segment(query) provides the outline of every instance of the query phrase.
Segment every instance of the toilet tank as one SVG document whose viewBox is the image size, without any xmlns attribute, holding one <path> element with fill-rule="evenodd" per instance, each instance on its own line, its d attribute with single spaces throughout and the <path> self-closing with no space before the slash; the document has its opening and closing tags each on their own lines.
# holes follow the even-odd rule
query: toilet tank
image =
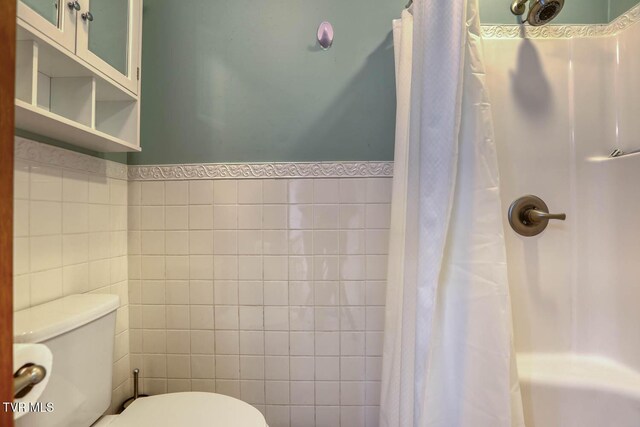
<svg viewBox="0 0 640 427">
<path fill-rule="evenodd" d="M 114 337 L 116 310 L 119 305 L 119 299 L 117 295 L 97 294 L 83 294 L 69 296 L 23 310 L 14 313 L 14 343 L 40 343 L 48 346 L 54 357 L 49 382 L 39 401 L 44 403 L 53 402 L 54 410 L 48 413 L 30 413 L 16 420 L 16 427 L 88 427 L 108 409 L 111 399 Z"/>
</svg>

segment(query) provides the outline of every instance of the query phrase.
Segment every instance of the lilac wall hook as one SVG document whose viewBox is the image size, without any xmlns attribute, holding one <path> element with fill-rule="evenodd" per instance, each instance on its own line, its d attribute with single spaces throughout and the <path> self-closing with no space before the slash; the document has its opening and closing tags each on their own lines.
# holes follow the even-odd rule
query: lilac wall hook
<svg viewBox="0 0 640 427">
<path fill-rule="evenodd" d="M 334 37 L 334 31 L 332 25 L 328 22 L 324 21 L 319 25 L 317 33 L 317 39 L 319 43 L 323 50 L 329 49 L 332 45 Z"/>
</svg>

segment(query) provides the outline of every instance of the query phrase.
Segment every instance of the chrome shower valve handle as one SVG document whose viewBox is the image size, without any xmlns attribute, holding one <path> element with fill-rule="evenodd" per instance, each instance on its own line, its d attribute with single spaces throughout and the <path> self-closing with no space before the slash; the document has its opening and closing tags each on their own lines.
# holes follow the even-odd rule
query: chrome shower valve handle
<svg viewBox="0 0 640 427">
<path fill-rule="evenodd" d="M 566 220 L 566 214 L 562 213 L 556 214 L 550 214 L 547 206 L 543 200 L 536 196 L 528 195 L 515 200 L 511 205 L 508 212 L 509 223 L 515 232 L 523 236 L 534 236 L 540 234 L 547 227 L 549 220 Z"/>
</svg>

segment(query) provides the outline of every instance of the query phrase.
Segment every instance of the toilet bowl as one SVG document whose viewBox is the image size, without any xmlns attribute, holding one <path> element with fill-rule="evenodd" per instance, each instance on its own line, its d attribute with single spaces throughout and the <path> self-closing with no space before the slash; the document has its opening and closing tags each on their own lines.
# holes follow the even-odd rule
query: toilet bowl
<svg viewBox="0 0 640 427">
<path fill-rule="evenodd" d="M 153 396 L 137 399 L 120 415 L 103 417 L 92 427 L 167 427 L 172 426 L 207 427 L 212 426 L 267 427 L 264 417 L 257 409 L 250 405 L 237 399 L 227 396 L 213 393 L 197 392 L 182 392 Z"/>
<path fill-rule="evenodd" d="M 103 416 L 111 402 L 114 339 L 116 314 L 120 299 L 116 295 L 98 294 L 84 294 L 69 296 L 44 304 L 19 311 L 14 314 L 14 343 L 42 343 L 52 351 L 53 361 L 49 381 L 39 400 L 53 403 L 55 410 L 49 413 L 29 413 L 16 420 L 16 427 L 52 427 L 56 426 L 75 427 L 173 427 L 177 426 L 192 427 L 208 426 L 241 427 L 267 427 L 264 417 L 256 408 L 235 398 L 214 393 L 196 392 L 172 393 L 140 398 L 131 403 L 122 414 L 115 416 Z"/>
</svg>

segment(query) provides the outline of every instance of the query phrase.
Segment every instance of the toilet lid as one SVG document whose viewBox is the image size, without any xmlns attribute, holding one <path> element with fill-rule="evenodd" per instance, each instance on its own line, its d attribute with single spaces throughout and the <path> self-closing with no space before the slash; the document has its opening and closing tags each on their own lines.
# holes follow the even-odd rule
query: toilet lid
<svg viewBox="0 0 640 427">
<path fill-rule="evenodd" d="M 264 417 L 256 408 L 240 400 L 227 396 L 213 393 L 197 392 L 183 392 L 158 395 L 135 400 L 109 427 L 173 427 L 178 426 L 201 427 L 219 426 L 224 427 L 267 427 Z"/>
</svg>

